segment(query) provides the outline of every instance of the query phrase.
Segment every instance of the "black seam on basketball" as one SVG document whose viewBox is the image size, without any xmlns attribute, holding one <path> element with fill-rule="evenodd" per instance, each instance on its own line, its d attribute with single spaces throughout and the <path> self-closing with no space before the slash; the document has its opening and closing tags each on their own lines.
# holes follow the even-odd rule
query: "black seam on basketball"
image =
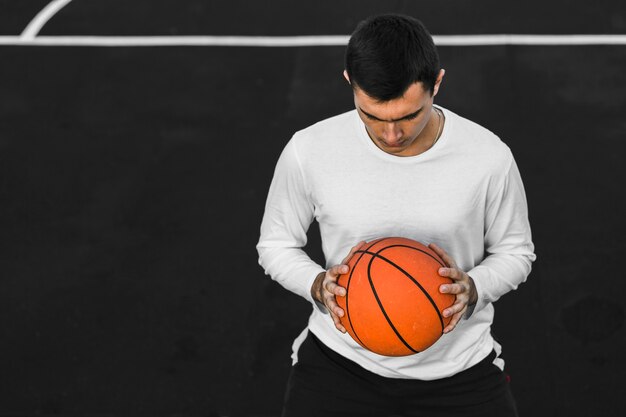
<svg viewBox="0 0 626 417">
<path fill-rule="evenodd" d="M 390 237 L 387 237 L 385 238 L 380 238 L 375 240 L 371 242 L 367 248 L 364 249 L 366 250 L 372 250 L 373 247 L 387 240 L 392 239 L 394 238 Z"/>
<path fill-rule="evenodd" d="M 444 327 L 443 318 L 439 309 L 435 302 L 429 294 L 417 280 L 416 280 L 407 272 L 398 265 L 392 261 L 379 254 L 381 252 L 386 249 L 394 247 L 405 247 L 413 249 L 419 251 L 428 255 L 432 257 L 431 255 L 419 249 L 410 246 L 404 245 L 391 245 L 376 252 L 360 251 L 354 252 L 357 253 L 361 252 L 370 254 L 374 258 L 379 258 L 395 267 L 408 277 L 411 281 L 417 285 L 427 298 L 433 307 L 440 321 L 442 335 Z M 369 268 L 368 270 L 368 276 L 369 274 Z"/>
<path fill-rule="evenodd" d="M 365 252 L 355 251 L 353 257 L 357 253 L 361 253 L 361 254 L 353 266 L 351 267 L 350 272 L 346 285 L 346 297 L 345 295 L 346 312 L 350 326 L 354 335 L 357 340 L 362 346 L 367 346 L 360 338 L 352 321 L 349 309 L 349 290 L 350 284 L 352 277 L 354 271 L 361 260 Z M 369 243 L 366 249 L 367 250 L 381 241 L 388 239 L 389 238 L 383 238 Z"/>
<path fill-rule="evenodd" d="M 440 258 L 434 256 L 430 253 L 421 249 L 413 247 L 413 246 L 401 244 L 392 244 L 394 245 L 387 246 L 381 249 L 379 249 L 377 253 L 379 253 L 388 248 L 399 247 L 403 247 L 415 250 L 420 252 L 428 256 L 433 259 L 439 264 L 443 267 L 447 267 L 446 266 L 442 261 Z"/>
<path fill-rule="evenodd" d="M 442 335 L 443 333 L 444 325 L 443 318 L 439 309 L 435 302 L 427 291 L 423 288 L 421 284 L 417 281 L 409 274 L 396 265 L 393 265 L 398 268 L 418 286 L 431 303 L 440 321 Z M 443 267 L 445 267 L 445 265 L 431 254 L 423 250 L 409 245 L 398 244 L 396 245 L 392 245 L 378 251 L 377 254 L 378 256 L 384 250 L 395 247 L 402 247 L 412 249 L 422 253 L 428 256 L 437 262 Z"/>
<path fill-rule="evenodd" d="M 394 325 L 387 313 L 378 295 L 372 280 L 370 272 L 371 272 L 371 267 L 373 260 L 377 258 L 377 254 L 370 252 L 364 252 L 372 255 L 372 256 L 368 264 L 367 274 L 371 289 L 374 296 L 377 302 L 382 313 L 387 321 L 389 325 L 396 335 L 401 342 L 410 350 L 415 353 L 419 353 L 419 351 L 410 346 L 408 342 L 404 340 L 404 339 Z"/>
<path fill-rule="evenodd" d="M 363 257 L 365 253 L 361 253 L 361 254 L 355 263 L 350 270 L 350 274 L 347 281 L 346 286 L 346 294 L 345 298 L 346 312 L 345 312 L 348 316 L 348 320 L 352 329 L 354 335 L 358 341 L 362 346 L 366 346 L 365 345 L 358 335 L 355 328 L 354 324 L 352 323 L 351 316 L 349 310 L 349 288 L 353 273 L 356 267 Z M 355 252 L 355 256 L 358 252 Z"/>
</svg>

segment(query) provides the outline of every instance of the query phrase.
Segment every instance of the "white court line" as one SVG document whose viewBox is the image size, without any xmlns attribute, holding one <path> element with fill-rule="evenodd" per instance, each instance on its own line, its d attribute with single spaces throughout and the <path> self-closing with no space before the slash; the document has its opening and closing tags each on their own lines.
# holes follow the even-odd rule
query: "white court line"
<svg viewBox="0 0 626 417">
<path fill-rule="evenodd" d="M 34 17 L 21 34 L 20 38 L 26 41 L 34 39 L 46 23 L 57 13 L 73 0 L 53 0 Z"/>
<path fill-rule="evenodd" d="M 626 45 L 626 35 L 606 35 L 602 34 L 596 35 L 572 34 L 564 35 L 533 35 L 511 34 L 501 34 L 499 35 L 469 35 L 471 36 L 459 35 L 433 36 L 435 43 L 439 46 L 508 45 Z"/>
<path fill-rule="evenodd" d="M 47 46 L 81 46 L 104 47 L 179 46 L 282 47 L 320 46 L 345 46 L 350 36 L 277 36 L 273 37 L 259 36 L 36 36 L 31 38 L 23 35 L 19 37 L 0 36 L 0 45 Z M 626 45 L 626 35 L 538 35 L 499 34 L 495 35 L 438 35 L 432 36 L 437 46 L 479 46 L 504 45 Z"/>
<path fill-rule="evenodd" d="M 27 40 L 21 38 L 11 37 L 4 39 L 0 35 L 0 44 L 13 44 L 17 41 L 21 45 L 50 46 L 170 46 L 239 46 L 262 47 L 282 47 L 346 45 L 350 36 L 295 36 L 291 37 L 239 36 L 40 36 Z"/>
</svg>

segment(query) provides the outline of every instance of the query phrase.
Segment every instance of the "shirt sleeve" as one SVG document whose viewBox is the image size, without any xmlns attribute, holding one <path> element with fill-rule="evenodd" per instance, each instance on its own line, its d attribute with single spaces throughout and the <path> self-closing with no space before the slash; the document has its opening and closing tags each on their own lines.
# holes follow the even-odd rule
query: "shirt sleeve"
<svg viewBox="0 0 626 417">
<path fill-rule="evenodd" d="M 488 303 L 497 301 L 504 294 L 515 289 L 526 280 L 531 270 L 531 264 L 536 260 L 528 216 L 528 211 L 525 193 L 521 177 L 515 161 L 511 154 L 511 162 L 500 186 L 488 196 L 485 218 L 485 251 L 487 255 L 481 263 L 469 271 L 468 275 L 473 278 L 478 294 L 478 300 L 472 311 L 466 312 L 466 318 L 485 307 Z"/>
<path fill-rule="evenodd" d="M 286 146 L 278 160 L 268 194 L 257 249 L 259 256 L 259 263 L 268 275 L 287 289 L 303 297 L 313 304 L 317 305 L 310 293 L 311 287 L 317 275 L 326 269 L 313 261 L 302 249 L 306 245 L 308 229 L 314 218 L 314 206 L 308 190 L 298 156 L 294 138 Z"/>
</svg>

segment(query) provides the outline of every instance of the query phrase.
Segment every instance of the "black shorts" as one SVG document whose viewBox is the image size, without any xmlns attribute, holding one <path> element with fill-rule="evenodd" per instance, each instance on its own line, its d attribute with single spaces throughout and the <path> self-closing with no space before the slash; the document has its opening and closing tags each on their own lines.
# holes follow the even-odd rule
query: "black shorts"
<svg viewBox="0 0 626 417">
<path fill-rule="evenodd" d="M 440 417 L 444 416 L 513 417 L 518 415 L 506 375 L 493 362 L 496 356 L 494 352 L 474 366 L 451 377 L 430 381 L 407 379 L 386 378 L 368 371 L 325 346 L 319 339 L 309 332 L 298 352 L 298 361 L 292 368 L 288 383 L 282 417 L 370 416 L 375 417 L 408 416 Z"/>
</svg>

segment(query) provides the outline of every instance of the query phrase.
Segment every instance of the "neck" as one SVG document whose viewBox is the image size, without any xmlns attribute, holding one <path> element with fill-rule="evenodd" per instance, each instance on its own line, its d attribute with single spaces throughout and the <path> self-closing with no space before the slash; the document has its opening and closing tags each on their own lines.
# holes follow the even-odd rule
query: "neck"
<svg viewBox="0 0 626 417">
<path fill-rule="evenodd" d="M 421 132 L 416 141 L 418 145 L 416 151 L 413 156 L 418 155 L 432 148 L 438 139 L 443 129 L 444 119 L 442 114 L 433 106 L 431 110 L 430 118 L 425 129 Z"/>
</svg>

